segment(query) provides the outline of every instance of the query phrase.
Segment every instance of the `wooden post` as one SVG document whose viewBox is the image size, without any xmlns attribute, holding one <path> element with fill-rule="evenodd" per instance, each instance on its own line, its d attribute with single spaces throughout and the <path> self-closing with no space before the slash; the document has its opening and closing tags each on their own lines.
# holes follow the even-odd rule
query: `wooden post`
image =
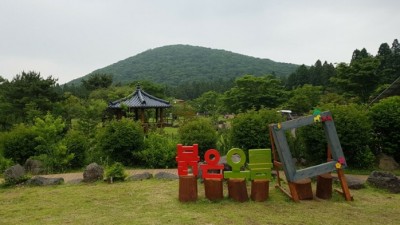
<svg viewBox="0 0 400 225">
<path fill-rule="evenodd" d="M 198 194 L 197 183 L 197 177 L 192 175 L 189 175 L 185 176 L 179 176 L 179 201 L 184 202 L 196 201 L 197 199 Z"/>
<path fill-rule="evenodd" d="M 244 179 L 229 179 L 228 182 L 228 187 L 229 197 L 236 201 L 240 202 L 244 202 L 249 200 L 246 184 L 246 180 Z"/>
<path fill-rule="evenodd" d="M 294 201 L 296 201 L 296 194 L 298 200 L 312 200 L 313 198 L 313 194 L 311 184 L 311 179 L 307 178 L 299 180 L 293 182 L 289 182 L 289 187 Z"/>
<path fill-rule="evenodd" d="M 223 198 L 223 184 L 222 179 L 216 178 L 208 178 L 204 179 L 205 194 L 206 198 L 212 201 L 222 200 Z"/>
<path fill-rule="evenodd" d="M 330 199 L 332 196 L 332 175 L 329 173 L 325 174 L 323 174 L 318 176 L 317 178 L 317 182 L 316 195 L 318 198 L 325 199 Z"/>
<path fill-rule="evenodd" d="M 251 198 L 253 201 L 262 202 L 267 200 L 269 196 L 269 180 L 263 179 L 255 179 L 257 180 L 252 180 L 251 189 Z"/>
<path fill-rule="evenodd" d="M 348 186 L 347 181 L 344 175 L 343 169 L 339 168 L 337 170 L 338 177 L 342 188 L 343 194 L 344 198 L 345 196 L 346 201 L 352 201 L 353 199 L 350 193 Z"/>
</svg>

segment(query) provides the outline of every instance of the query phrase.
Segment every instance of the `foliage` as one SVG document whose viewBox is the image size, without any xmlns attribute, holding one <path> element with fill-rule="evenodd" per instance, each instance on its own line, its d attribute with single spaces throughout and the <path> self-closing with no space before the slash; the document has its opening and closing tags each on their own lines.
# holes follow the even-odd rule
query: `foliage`
<svg viewBox="0 0 400 225">
<path fill-rule="evenodd" d="M 91 74 L 114 74 L 113 79 L 115 83 L 120 83 L 124 84 L 139 80 L 147 80 L 152 82 L 174 86 L 184 83 L 196 81 L 208 81 L 215 82 L 222 77 L 226 80 L 233 79 L 244 74 L 253 74 L 257 76 L 261 75 L 274 73 L 279 76 L 288 75 L 298 67 L 293 64 L 275 62 L 268 59 L 261 59 L 238 54 L 226 51 L 194 46 L 184 45 L 172 45 L 148 50 L 139 54 L 95 71 Z M 77 83 L 81 79 L 77 79 L 71 83 Z M 92 75 L 89 74 L 82 79 L 86 79 Z"/>
<path fill-rule="evenodd" d="M 326 105 L 322 107 L 331 111 L 332 113 L 335 125 L 342 148 L 349 167 L 356 168 L 368 168 L 373 165 L 374 160 L 374 156 L 369 146 L 372 137 L 371 136 L 372 130 L 366 109 L 355 104 L 350 104 L 348 105 Z M 321 123 L 309 126 L 303 127 L 302 131 L 297 133 L 299 134 L 304 143 L 306 153 L 309 161 L 320 163 L 326 160 L 327 144 Z"/>
<path fill-rule="evenodd" d="M 297 88 L 292 91 L 291 92 L 291 97 L 287 102 L 287 107 L 284 107 L 291 110 L 296 113 L 296 114 L 301 115 L 308 112 L 318 105 L 319 102 L 322 94 L 322 87 L 320 86 L 314 86 L 307 84 L 303 86 L 298 88 Z"/>
<path fill-rule="evenodd" d="M 320 60 L 317 60 L 315 64 L 310 67 L 305 66 L 304 64 L 298 67 L 296 71 L 289 76 L 286 82 L 286 88 L 290 90 L 295 88 L 300 87 L 306 84 L 309 84 L 315 86 L 321 86 L 326 87 L 330 86 L 329 79 L 335 75 L 335 69 L 332 63 L 328 63 L 325 61 L 322 65 Z"/>
<path fill-rule="evenodd" d="M 111 85 L 113 81 L 113 77 L 111 74 L 95 73 L 90 75 L 89 75 L 87 79 L 83 79 L 81 80 L 83 87 L 84 87 L 88 90 L 91 91 L 102 88 L 107 88 Z"/>
<path fill-rule="evenodd" d="M 9 132 L 5 133 L 2 139 L 2 145 L 4 157 L 11 159 L 16 163 L 20 163 L 18 164 L 24 165 L 25 161 L 36 153 L 35 148 L 39 142 L 36 139 L 37 135 L 30 127 L 23 124 L 18 124 L 13 127 Z"/>
<path fill-rule="evenodd" d="M 111 161 L 116 162 L 120 162 L 126 165 L 134 165 L 135 161 L 133 157 L 133 152 L 138 152 L 142 150 L 144 146 L 144 136 L 143 129 L 139 123 L 127 118 L 123 118 L 120 120 L 116 120 L 114 119 L 105 123 L 103 128 L 100 129 L 103 130 L 96 135 L 97 144 L 99 149 L 103 154 L 103 156 L 108 157 Z"/>
<path fill-rule="evenodd" d="M 122 163 L 116 162 L 112 165 L 106 168 L 105 173 L 105 178 L 110 181 L 124 181 L 127 176 L 125 169 Z"/>
<path fill-rule="evenodd" d="M 63 143 L 62 139 L 64 134 L 65 123 L 63 122 L 61 117 L 55 118 L 49 113 L 43 118 L 36 118 L 33 126 L 32 127 L 33 132 L 36 134 L 35 140 L 38 144 L 35 148 L 35 158 L 43 162 L 46 172 L 55 172 L 64 171 L 69 165 L 71 161 L 74 157 L 73 153 L 68 152 L 67 146 Z"/>
<path fill-rule="evenodd" d="M 252 110 L 245 113 L 241 113 L 236 116 L 232 121 L 231 136 L 231 142 L 233 147 L 237 147 L 242 149 L 246 151 L 250 149 L 263 148 L 270 148 L 269 124 L 276 123 L 283 121 L 283 117 L 275 110 L 262 109 L 258 111 Z"/>
<path fill-rule="evenodd" d="M 152 132 L 147 134 L 145 140 L 145 146 L 143 150 L 139 152 L 135 153 L 135 157 L 137 158 L 140 163 L 146 167 L 153 168 L 171 168 L 176 167 L 175 159 L 176 153 L 176 146 L 178 141 L 168 136 L 161 134 L 157 132 Z"/>
<path fill-rule="evenodd" d="M 4 171 L 13 165 L 13 163 L 11 159 L 4 158 L 0 153 L 0 174 L 3 174 Z"/>
<path fill-rule="evenodd" d="M 210 120 L 206 118 L 196 118 L 184 124 L 179 128 L 178 132 L 180 139 L 181 144 L 185 145 L 189 145 L 198 144 L 199 148 L 199 155 L 201 158 L 204 157 L 204 153 L 209 149 L 215 149 L 217 140 L 217 133 Z"/>
<path fill-rule="evenodd" d="M 228 91 L 224 93 L 223 101 L 226 109 L 230 112 L 238 113 L 241 112 L 245 112 L 253 108 L 257 110 L 264 107 L 271 108 L 275 108 L 286 100 L 286 93 L 283 89 L 283 87 L 280 80 L 272 75 L 268 75 L 260 77 L 256 77 L 251 75 L 247 75 L 242 77 L 235 80 L 235 86 Z"/>
<path fill-rule="evenodd" d="M 375 136 L 375 140 L 374 140 L 376 148 L 375 151 L 378 153 L 382 152 L 395 157 L 396 161 L 400 161 L 400 101 L 400 96 L 394 96 L 382 100 L 371 107 L 369 116 L 370 115 L 372 122 Z"/>
<path fill-rule="evenodd" d="M 89 141 L 85 135 L 85 134 L 79 131 L 80 130 L 70 129 L 65 136 L 63 140 L 68 152 L 74 155 L 74 157 L 70 162 L 70 168 L 81 168 L 85 165 L 86 161 L 86 154 L 89 148 Z"/>
</svg>

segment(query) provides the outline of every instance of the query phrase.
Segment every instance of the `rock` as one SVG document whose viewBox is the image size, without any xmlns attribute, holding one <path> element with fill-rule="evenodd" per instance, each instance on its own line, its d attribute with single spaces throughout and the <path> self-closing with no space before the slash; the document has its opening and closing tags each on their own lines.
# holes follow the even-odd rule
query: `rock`
<svg viewBox="0 0 400 225">
<path fill-rule="evenodd" d="M 379 167 L 381 170 L 390 171 L 397 170 L 395 169 L 399 168 L 399 164 L 394 160 L 394 158 L 387 155 L 383 153 L 378 156 L 379 162 Z"/>
<path fill-rule="evenodd" d="M 23 181 L 24 181 L 25 175 L 25 170 L 21 165 L 17 164 L 5 170 L 4 175 L 5 182 L 9 184 L 17 184 Z"/>
<path fill-rule="evenodd" d="M 60 184 L 64 183 L 64 179 L 62 178 L 49 178 L 38 176 L 35 177 L 31 179 L 26 182 L 27 185 L 42 186 L 56 185 L 60 185 Z"/>
<path fill-rule="evenodd" d="M 39 174 L 43 171 L 42 166 L 43 165 L 41 161 L 32 159 L 27 159 L 25 163 L 24 167 L 27 172 L 32 174 L 35 175 Z"/>
<path fill-rule="evenodd" d="M 154 176 L 154 178 L 159 179 L 163 179 L 172 180 L 180 178 L 177 175 L 166 172 L 158 172 L 160 173 L 156 173 Z"/>
<path fill-rule="evenodd" d="M 367 180 L 370 184 L 378 188 L 385 189 L 393 193 L 400 193 L 400 179 L 396 177 L 393 173 L 380 171 L 373 171 L 369 176 Z"/>
<path fill-rule="evenodd" d="M 364 188 L 365 188 L 365 180 L 355 176 L 352 176 L 346 175 L 346 179 L 348 186 L 349 189 L 358 190 Z"/>
<path fill-rule="evenodd" d="M 152 174 L 148 172 L 143 172 L 145 173 L 135 174 L 127 178 L 128 181 L 136 181 L 141 180 L 150 179 L 154 176 Z"/>
<path fill-rule="evenodd" d="M 83 174 L 83 182 L 95 182 L 99 180 L 103 180 L 104 168 L 99 165 L 96 163 L 90 163 L 86 168 Z"/>
</svg>

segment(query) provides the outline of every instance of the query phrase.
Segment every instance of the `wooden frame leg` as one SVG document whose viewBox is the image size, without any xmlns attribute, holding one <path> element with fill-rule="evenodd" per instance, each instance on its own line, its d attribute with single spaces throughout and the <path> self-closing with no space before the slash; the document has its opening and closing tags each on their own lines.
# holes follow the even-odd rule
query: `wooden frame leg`
<svg viewBox="0 0 400 225">
<path fill-rule="evenodd" d="M 338 178 L 340 182 L 342 188 L 342 192 L 344 193 L 341 193 L 344 197 L 346 201 L 352 201 L 353 199 L 353 198 L 350 193 L 348 186 L 347 181 L 344 175 L 343 169 L 339 168 L 340 169 L 337 169 Z"/>
</svg>

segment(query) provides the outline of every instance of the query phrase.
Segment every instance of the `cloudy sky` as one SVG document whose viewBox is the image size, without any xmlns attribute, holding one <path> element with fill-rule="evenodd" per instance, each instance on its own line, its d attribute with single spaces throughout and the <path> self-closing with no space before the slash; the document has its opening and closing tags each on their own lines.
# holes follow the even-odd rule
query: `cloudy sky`
<svg viewBox="0 0 400 225">
<path fill-rule="evenodd" d="M 275 61 L 311 65 L 318 59 L 334 63 L 349 61 L 354 50 L 365 48 L 374 56 L 382 42 L 391 45 L 394 39 L 400 39 L 400 0 L 337 0 L 333 1 L 313 0 L 192 0 L 16 0 L 0 0 L 0 76 L 10 80 L 22 71 L 34 70 L 41 73 L 43 77 L 52 76 L 58 78 L 61 84 L 149 49 L 174 44 L 186 44 L 226 50 L 260 58 L 268 58 Z"/>
</svg>

